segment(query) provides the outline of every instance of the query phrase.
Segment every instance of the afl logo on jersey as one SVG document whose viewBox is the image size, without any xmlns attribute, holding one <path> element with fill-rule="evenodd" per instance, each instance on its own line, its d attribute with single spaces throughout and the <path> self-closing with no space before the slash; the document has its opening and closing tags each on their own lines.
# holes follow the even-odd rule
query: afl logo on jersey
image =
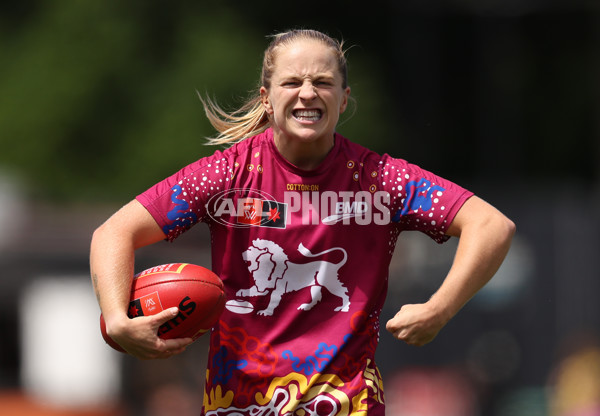
<svg viewBox="0 0 600 416">
<path fill-rule="evenodd" d="M 208 201 L 207 207 L 207 211 L 210 217 L 216 222 L 230 227 L 245 228 L 254 226 L 286 229 L 286 220 L 287 204 L 283 203 L 277 202 L 273 196 L 265 192 L 257 190 L 240 188 L 234 189 L 226 190 L 216 194 Z"/>
</svg>

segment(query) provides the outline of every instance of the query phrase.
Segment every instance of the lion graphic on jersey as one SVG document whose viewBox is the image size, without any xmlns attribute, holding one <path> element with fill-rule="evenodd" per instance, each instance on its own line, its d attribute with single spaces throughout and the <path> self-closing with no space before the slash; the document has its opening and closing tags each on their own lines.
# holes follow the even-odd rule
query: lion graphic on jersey
<svg viewBox="0 0 600 416">
<path fill-rule="evenodd" d="M 301 242 L 297 250 L 306 258 L 314 258 L 330 252 L 338 250 L 343 253 L 343 259 L 338 263 L 317 260 L 306 263 L 294 263 L 289 261 L 288 257 L 280 246 L 274 242 L 262 239 L 254 239 L 252 244 L 242 255 L 243 259 L 249 263 L 248 268 L 253 277 L 255 284 L 251 288 L 239 290 L 235 295 L 243 297 L 271 295 L 267 309 L 257 312 L 261 315 L 271 316 L 279 304 L 283 295 L 306 288 L 310 288 L 311 296 L 311 302 L 299 305 L 298 310 L 311 310 L 322 298 L 322 288 L 324 287 L 331 293 L 342 299 L 342 305 L 335 308 L 335 311 L 348 312 L 350 304 L 347 288 L 341 283 L 338 277 L 338 271 L 347 262 L 347 252 L 342 248 L 336 247 L 314 254 L 309 251 Z"/>
</svg>

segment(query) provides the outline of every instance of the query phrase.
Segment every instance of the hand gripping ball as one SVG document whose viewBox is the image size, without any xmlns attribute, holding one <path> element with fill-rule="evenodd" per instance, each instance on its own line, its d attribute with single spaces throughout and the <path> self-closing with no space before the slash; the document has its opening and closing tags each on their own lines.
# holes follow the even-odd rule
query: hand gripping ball
<svg viewBox="0 0 600 416">
<path fill-rule="evenodd" d="M 164 339 L 191 337 L 195 340 L 211 329 L 218 320 L 225 306 L 225 296 L 223 283 L 218 276 L 208 269 L 197 265 L 185 263 L 171 263 L 150 268 L 139 273 L 134 276 L 128 312 L 128 316 L 132 319 L 142 316 L 152 315 L 174 306 L 179 307 L 179 314 L 158 328 L 158 336 Z M 102 336 L 109 346 L 119 351 L 125 352 L 106 332 L 105 322 L 101 314 L 100 323 Z"/>
</svg>

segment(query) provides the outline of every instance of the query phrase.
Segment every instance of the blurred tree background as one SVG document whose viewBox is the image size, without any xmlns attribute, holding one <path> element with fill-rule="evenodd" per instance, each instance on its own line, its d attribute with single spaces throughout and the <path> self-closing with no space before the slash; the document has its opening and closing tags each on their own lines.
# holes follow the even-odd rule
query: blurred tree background
<svg viewBox="0 0 600 416">
<path fill-rule="evenodd" d="M 215 150 L 204 146 L 203 138 L 214 133 L 204 116 L 197 93 L 214 97 L 227 108 L 233 108 L 257 87 L 263 51 L 267 43 L 266 35 L 276 32 L 268 25 L 228 2 L 207 5 L 200 2 L 134 2 L 46 2 L 4 3 L 2 13 L 0 87 L 3 92 L 0 104 L 1 164 L 24 177 L 35 196 L 57 200 L 114 200 L 129 196 L 187 163 Z M 375 120 L 386 127 L 384 106 L 376 97 L 383 95 L 382 64 L 370 75 L 365 51 L 361 51 L 363 58 L 353 69 L 359 90 L 367 91 L 365 107 L 346 126 L 364 126 L 359 132 L 375 132 L 385 143 L 385 127 L 366 127 Z"/>
<path fill-rule="evenodd" d="M 28 0 L 0 4 L 0 166 L 24 178 L 34 196 L 55 200 L 123 200 L 213 149 L 203 145 L 203 138 L 214 133 L 205 118 L 196 93 L 210 95 L 231 109 L 257 86 L 262 52 L 267 44 L 266 36 L 293 27 L 313 27 L 348 41 L 350 80 L 357 106 L 339 131 L 377 150 L 405 158 L 453 178 L 509 179 L 579 177 L 590 183 L 598 178 L 599 14 L 595 2 L 466 2 L 373 2 L 366 8 L 335 1 L 320 3 L 315 9 L 294 4 L 237 2 L 175 2 L 157 1 L 49 2 Z"/>
</svg>

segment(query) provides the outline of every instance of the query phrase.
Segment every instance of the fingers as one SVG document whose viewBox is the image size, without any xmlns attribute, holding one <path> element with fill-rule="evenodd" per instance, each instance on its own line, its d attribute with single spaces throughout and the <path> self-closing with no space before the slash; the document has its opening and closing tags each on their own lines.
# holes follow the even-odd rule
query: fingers
<svg viewBox="0 0 600 416">
<path fill-rule="evenodd" d="M 414 334 L 410 331 L 406 329 L 402 329 L 397 331 L 390 331 L 395 338 L 406 343 L 406 344 L 414 346 L 422 346 L 432 341 L 435 335 L 428 334 L 424 334 L 416 333 Z"/>
<path fill-rule="evenodd" d="M 177 316 L 180 310 L 176 307 L 172 307 L 158 313 L 154 315 L 149 316 L 153 321 L 157 328 Z"/>
<path fill-rule="evenodd" d="M 177 307 L 173 307 L 165 310 L 153 315 L 128 320 L 128 329 L 127 334 L 120 344 L 130 355 L 143 360 L 158 359 L 164 359 L 182 353 L 193 342 L 192 338 L 165 339 L 159 338 L 158 333 L 159 327 L 178 315 L 179 311 Z"/>
<path fill-rule="evenodd" d="M 392 334 L 395 338 L 402 340 L 404 340 L 407 334 L 407 330 L 400 327 L 400 328 L 395 325 L 395 321 L 394 319 L 390 319 L 386 324 L 386 330 Z"/>
<path fill-rule="evenodd" d="M 156 335 L 154 338 L 155 343 L 154 348 L 154 352 L 150 354 L 150 359 L 164 359 L 182 353 L 193 342 L 193 338 L 164 339 L 160 338 Z M 152 319 L 153 334 L 157 334 L 158 329 L 162 325 L 174 318 L 179 314 L 179 310 L 177 307 L 173 307 L 148 317 Z"/>
<path fill-rule="evenodd" d="M 175 355 L 182 353 L 195 341 L 191 338 L 164 339 L 156 337 L 155 341 L 152 346 L 148 347 L 139 346 L 139 347 L 133 350 L 128 350 L 129 353 L 137 358 L 144 360 L 159 359 L 165 359 Z"/>
<path fill-rule="evenodd" d="M 420 346 L 417 340 L 411 335 L 411 331 L 407 328 L 398 325 L 395 319 L 390 319 L 386 324 L 386 330 L 392 334 L 395 338 L 406 343 L 410 345 Z"/>
<path fill-rule="evenodd" d="M 193 343 L 193 338 L 180 338 L 174 339 L 164 340 L 164 345 L 161 349 L 163 352 L 161 358 L 168 358 L 171 356 L 179 354 L 184 352 L 187 348 L 187 347 Z"/>
<path fill-rule="evenodd" d="M 396 315 L 386 323 L 386 330 L 392 334 L 396 338 L 410 345 L 417 346 L 422 346 L 432 341 L 437 335 L 443 326 L 439 321 L 429 313 L 427 308 L 421 304 L 416 305 L 404 305 Z"/>
</svg>

